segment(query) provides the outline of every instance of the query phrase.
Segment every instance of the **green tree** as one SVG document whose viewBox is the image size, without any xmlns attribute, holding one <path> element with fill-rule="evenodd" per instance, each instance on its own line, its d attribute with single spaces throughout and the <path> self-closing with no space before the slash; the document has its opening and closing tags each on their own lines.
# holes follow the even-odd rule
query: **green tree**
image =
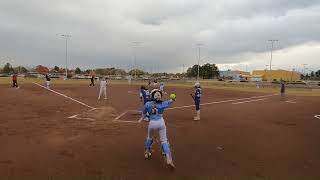
<svg viewBox="0 0 320 180">
<path fill-rule="evenodd" d="M 198 71 L 198 65 L 194 65 L 193 67 L 187 69 L 187 76 L 190 77 L 197 77 Z"/>
<path fill-rule="evenodd" d="M 14 70 L 11 64 L 10 63 L 6 63 L 4 66 L 2 71 L 4 72 L 2 73 L 10 74 L 8 73 L 13 73 Z"/>
<path fill-rule="evenodd" d="M 316 77 L 320 77 L 320 70 L 317 70 L 319 71 L 315 72 Z"/>
<path fill-rule="evenodd" d="M 211 64 L 212 72 L 213 72 L 212 76 L 215 77 L 219 77 L 220 71 L 219 73 L 219 68 L 215 65 L 217 64 Z"/>
<path fill-rule="evenodd" d="M 75 70 L 76 75 L 77 74 L 81 74 L 82 72 L 80 68 L 78 66 Z"/>
<path fill-rule="evenodd" d="M 17 66 L 19 67 L 15 67 L 14 70 L 15 73 L 27 73 L 28 71 L 25 67 L 21 66 Z"/>
<path fill-rule="evenodd" d="M 123 76 L 127 74 L 125 70 L 121 69 L 116 69 L 115 71 L 115 75 L 119 75 Z"/>
<path fill-rule="evenodd" d="M 138 69 L 134 69 L 130 71 L 129 70 L 129 75 L 133 76 L 137 75 L 137 77 L 140 76 L 144 75 L 146 73 L 142 70 Z"/>
<path fill-rule="evenodd" d="M 117 68 L 112 67 L 111 68 L 107 68 L 105 69 L 106 75 L 115 75 L 116 69 Z"/>
<path fill-rule="evenodd" d="M 54 71 L 59 72 L 60 70 L 60 69 L 58 66 L 54 66 Z"/>
<path fill-rule="evenodd" d="M 96 74 L 101 75 L 107 75 L 107 73 L 105 69 L 99 68 L 95 70 Z"/>
<path fill-rule="evenodd" d="M 211 79 L 213 76 L 213 70 L 212 66 L 208 63 L 200 67 L 200 76 L 204 79 Z"/>
</svg>

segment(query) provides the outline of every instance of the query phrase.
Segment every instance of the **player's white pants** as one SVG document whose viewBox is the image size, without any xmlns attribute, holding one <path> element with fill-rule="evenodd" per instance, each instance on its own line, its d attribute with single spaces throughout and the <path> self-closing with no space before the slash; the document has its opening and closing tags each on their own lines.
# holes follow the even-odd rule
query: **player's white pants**
<svg viewBox="0 0 320 180">
<path fill-rule="evenodd" d="M 106 97 L 104 98 L 107 98 L 107 91 L 106 93 L 107 88 L 100 88 L 99 97 L 98 96 L 99 100 L 102 94 Z"/>
<path fill-rule="evenodd" d="M 148 137 L 146 138 L 151 139 L 152 139 L 155 133 L 159 132 L 160 140 L 161 144 L 168 143 L 168 141 L 166 131 L 166 126 L 163 118 L 160 118 L 162 119 L 156 121 L 154 120 L 150 120 L 148 128 Z"/>
<path fill-rule="evenodd" d="M 46 81 L 46 87 L 49 88 L 50 88 L 50 81 Z"/>
</svg>

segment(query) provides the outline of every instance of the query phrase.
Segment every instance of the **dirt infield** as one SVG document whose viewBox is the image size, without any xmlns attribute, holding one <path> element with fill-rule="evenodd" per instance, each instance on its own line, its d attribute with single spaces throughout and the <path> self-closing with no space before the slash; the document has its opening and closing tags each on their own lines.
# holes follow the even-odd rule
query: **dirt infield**
<svg viewBox="0 0 320 180">
<path fill-rule="evenodd" d="M 194 89 L 183 87 L 167 87 L 167 93 L 177 93 L 177 102 L 164 114 L 168 130 L 168 135 L 172 149 L 175 163 L 177 167 L 176 171 L 171 171 L 164 166 L 161 155 L 159 143 L 155 143 L 154 152 L 150 160 L 145 160 L 143 154 L 147 128 L 147 122 L 138 122 L 142 106 L 138 94 L 139 86 L 118 85 L 112 84 L 108 90 L 108 100 L 97 100 L 98 87 L 92 87 L 82 84 L 65 84 L 57 85 L 53 84 L 52 90 L 71 98 L 67 98 L 34 84 L 29 83 L 24 85 L 19 89 L 13 89 L 5 85 L 0 85 L 0 145 L 0 179 L 123 179 L 294 179 L 309 178 L 320 179 L 320 153 L 320 119 L 316 118 L 320 113 L 320 97 L 301 97 L 297 96 L 281 99 L 279 95 L 259 93 L 209 89 L 203 89 L 203 93 L 200 122 L 191 121 L 195 112 L 190 94 Z"/>
</svg>

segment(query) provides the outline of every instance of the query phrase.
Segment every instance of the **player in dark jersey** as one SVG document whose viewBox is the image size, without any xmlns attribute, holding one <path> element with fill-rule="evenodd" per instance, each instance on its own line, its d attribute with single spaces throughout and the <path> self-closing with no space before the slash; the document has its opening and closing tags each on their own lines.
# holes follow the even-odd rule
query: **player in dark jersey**
<svg viewBox="0 0 320 180">
<path fill-rule="evenodd" d="M 145 105 L 149 100 L 150 102 L 150 93 L 148 89 L 144 86 L 141 86 L 140 93 L 140 100 L 143 101 L 143 105 Z M 148 112 L 145 119 L 143 120 L 148 121 L 149 121 L 149 116 Z"/>
<path fill-rule="evenodd" d="M 196 116 L 194 118 L 195 121 L 199 121 L 200 119 L 200 102 L 202 91 L 201 92 L 201 87 L 199 82 L 197 82 L 196 84 L 195 82 L 194 88 L 195 86 L 195 90 L 194 94 L 191 94 L 192 98 L 194 99 L 196 110 Z"/>
<path fill-rule="evenodd" d="M 280 91 L 281 95 L 281 100 L 284 100 L 285 98 L 285 91 L 286 87 L 285 89 L 285 84 L 283 80 L 281 83 Z"/>
<path fill-rule="evenodd" d="M 90 79 L 91 80 L 91 84 L 88 86 L 95 86 L 94 82 L 95 76 L 93 74 Z"/>
<path fill-rule="evenodd" d="M 141 86 L 140 93 L 140 97 L 141 101 L 145 102 L 143 103 L 146 104 L 150 99 L 150 95 L 149 91 L 145 86 Z"/>
<path fill-rule="evenodd" d="M 51 79 L 48 74 L 45 75 L 46 81 L 46 86 L 49 90 L 50 88 L 50 83 Z"/>
<path fill-rule="evenodd" d="M 15 75 L 14 73 L 12 76 L 13 87 L 16 88 L 18 88 L 17 77 L 16 73 Z"/>
</svg>

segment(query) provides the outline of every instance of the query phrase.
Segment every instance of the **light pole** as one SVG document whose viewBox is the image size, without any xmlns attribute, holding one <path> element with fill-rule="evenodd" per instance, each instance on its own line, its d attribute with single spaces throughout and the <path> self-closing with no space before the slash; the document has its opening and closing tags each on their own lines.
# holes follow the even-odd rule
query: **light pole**
<svg viewBox="0 0 320 180">
<path fill-rule="evenodd" d="M 306 74 L 306 66 L 309 64 L 303 64 L 304 67 L 303 74 Z"/>
<path fill-rule="evenodd" d="M 280 40 L 269 40 L 267 41 L 271 42 L 271 53 L 270 66 L 270 72 L 272 69 L 272 64 L 273 52 L 274 42 L 278 42 Z"/>
<path fill-rule="evenodd" d="M 303 64 L 304 68 L 303 72 L 305 79 L 306 81 L 307 79 L 307 70 L 306 72 L 307 68 L 305 67 L 309 64 Z"/>
<path fill-rule="evenodd" d="M 136 76 L 137 71 L 136 64 L 136 51 L 137 47 L 142 43 L 140 42 L 132 42 L 134 50 L 134 66 L 135 80 L 136 78 L 137 74 Z"/>
<path fill-rule="evenodd" d="M 293 74 L 295 70 L 293 67 L 291 75 L 291 81 L 292 83 L 293 75 Z"/>
<path fill-rule="evenodd" d="M 185 64 L 183 64 L 183 69 L 182 74 L 184 74 Z"/>
<path fill-rule="evenodd" d="M 197 81 L 199 81 L 199 76 L 200 68 L 200 64 L 199 66 L 200 62 L 201 54 L 200 55 L 201 51 L 201 46 L 204 46 L 205 44 L 204 44 L 199 43 L 195 45 L 198 47 L 198 62 L 197 65 L 198 65 L 197 69 L 198 67 L 197 72 Z"/>
<path fill-rule="evenodd" d="M 266 67 L 265 71 L 266 70 L 268 70 L 269 65 L 265 65 Z"/>
<path fill-rule="evenodd" d="M 69 78 L 68 77 L 68 39 L 72 37 L 71 35 L 67 34 L 55 34 L 60 36 L 64 38 L 65 38 L 65 51 L 66 49 L 65 54 L 65 62 L 66 60 L 65 65 L 65 79 Z"/>
</svg>

